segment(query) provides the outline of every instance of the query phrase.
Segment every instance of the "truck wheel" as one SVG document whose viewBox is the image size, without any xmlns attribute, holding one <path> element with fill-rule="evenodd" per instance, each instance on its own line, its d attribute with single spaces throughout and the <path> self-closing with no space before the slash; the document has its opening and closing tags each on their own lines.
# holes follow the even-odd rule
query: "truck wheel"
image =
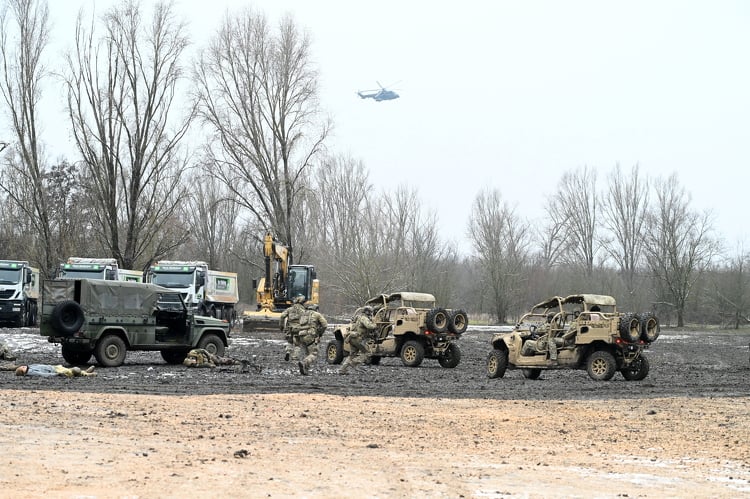
<svg viewBox="0 0 750 499">
<path fill-rule="evenodd" d="M 34 302 L 30 304 L 30 312 L 28 320 L 28 323 L 29 327 L 33 327 L 37 326 L 38 318 L 37 306 L 36 302 Z"/>
<path fill-rule="evenodd" d="M 506 371 L 508 364 L 508 352 L 505 350 L 500 350 L 494 349 L 488 356 L 486 367 L 488 378 L 502 378 Z"/>
<path fill-rule="evenodd" d="M 460 362 L 461 358 L 461 351 L 459 347 L 456 343 L 450 343 L 443 354 L 438 357 L 438 361 L 440 365 L 444 368 L 454 368 L 458 366 Z"/>
<path fill-rule="evenodd" d="M 425 324 L 427 329 L 435 333 L 442 333 L 447 331 L 449 320 L 448 314 L 446 310 L 440 307 L 436 307 L 428 311 L 425 318 Z"/>
<path fill-rule="evenodd" d="M 468 315 L 464 310 L 458 309 L 451 312 L 448 325 L 448 330 L 453 333 L 458 335 L 463 334 L 467 330 L 469 321 L 468 320 Z"/>
<path fill-rule="evenodd" d="M 160 353 L 163 359 L 169 364 L 175 365 L 182 364 L 185 359 L 187 355 L 188 351 L 184 350 L 177 350 L 172 349 L 168 350 L 161 350 Z"/>
<path fill-rule="evenodd" d="M 411 340 L 406 342 L 403 346 L 401 350 L 400 356 L 403 364 L 408 367 L 418 367 L 423 361 L 425 353 L 424 346 L 418 341 Z"/>
<path fill-rule="evenodd" d="M 639 381 L 645 379 L 649 372 L 650 366 L 647 358 L 642 355 L 628 366 L 624 368 L 620 371 L 624 378 L 629 381 Z"/>
<path fill-rule="evenodd" d="M 104 367 L 117 367 L 123 365 L 126 355 L 127 347 L 123 339 L 113 334 L 103 336 L 97 343 L 94 352 L 95 356 L 100 365 Z"/>
<path fill-rule="evenodd" d="M 656 340 L 659 335 L 659 325 L 658 320 L 653 313 L 649 312 L 641 315 L 640 319 L 641 323 L 641 339 L 647 342 L 652 342 Z"/>
<path fill-rule="evenodd" d="M 205 334 L 198 343 L 197 348 L 206 350 L 210 353 L 221 357 L 224 355 L 225 349 L 224 344 L 220 337 L 214 334 Z"/>
<path fill-rule="evenodd" d="M 28 312 L 26 305 L 24 305 L 16 321 L 13 325 L 15 327 L 23 327 L 27 326 L 27 322 Z"/>
<path fill-rule="evenodd" d="M 629 313 L 620 318 L 619 329 L 620 337 L 629 342 L 637 342 L 641 333 L 641 326 L 640 319 L 635 314 Z"/>
<path fill-rule="evenodd" d="M 344 356 L 343 347 L 343 341 L 335 339 L 328 342 L 326 349 L 326 359 L 328 364 L 335 365 L 341 364 Z"/>
<path fill-rule="evenodd" d="M 63 342 L 61 352 L 64 359 L 68 364 L 75 365 L 87 364 L 91 357 L 92 353 L 90 350 L 82 350 L 74 348 L 67 344 Z"/>
<path fill-rule="evenodd" d="M 534 380 L 538 379 L 540 375 L 542 370 L 538 368 L 526 368 L 522 370 L 523 374 L 526 379 Z"/>
<path fill-rule="evenodd" d="M 616 361 L 613 355 L 606 351 L 600 350 L 592 353 L 587 360 L 587 371 L 592 380 L 599 381 L 606 381 L 611 379 L 616 371 Z"/>
<path fill-rule="evenodd" d="M 78 331 L 84 323 L 84 314 L 80 305 L 76 302 L 72 300 L 66 300 L 58 304 L 54 307 L 50 316 L 51 325 L 53 330 L 61 334 L 69 335 Z"/>
</svg>

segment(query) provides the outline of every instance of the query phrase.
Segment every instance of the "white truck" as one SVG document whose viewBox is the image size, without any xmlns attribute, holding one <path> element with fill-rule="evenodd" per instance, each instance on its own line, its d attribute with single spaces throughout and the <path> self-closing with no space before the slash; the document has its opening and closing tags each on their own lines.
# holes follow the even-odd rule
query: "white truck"
<svg viewBox="0 0 750 499">
<path fill-rule="evenodd" d="M 28 261 L 0 260 L 0 322 L 9 323 L 13 326 L 17 327 L 32 326 L 36 325 L 38 317 L 38 309 L 40 274 L 37 268 L 30 267 Z"/>
<path fill-rule="evenodd" d="M 79 279 L 83 278 L 105 280 L 115 280 L 137 282 L 143 282 L 143 276 L 141 272 L 132 270 L 120 269 L 116 259 L 112 258 L 97 258 L 69 257 L 66 263 L 61 264 L 59 269 L 58 278 L 63 279 Z"/>
<path fill-rule="evenodd" d="M 232 322 L 236 317 L 235 305 L 239 302 L 237 273 L 210 270 L 206 262 L 198 261 L 159 261 L 150 267 L 146 274 L 146 282 L 155 284 L 179 291 L 187 305 L 192 307 L 199 315 L 214 317 Z"/>
</svg>

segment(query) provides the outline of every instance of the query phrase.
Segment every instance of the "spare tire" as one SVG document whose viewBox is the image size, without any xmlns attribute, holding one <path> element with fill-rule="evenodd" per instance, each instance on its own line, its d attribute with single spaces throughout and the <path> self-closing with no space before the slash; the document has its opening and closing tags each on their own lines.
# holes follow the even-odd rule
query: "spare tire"
<svg viewBox="0 0 750 499">
<path fill-rule="evenodd" d="M 468 324 L 468 317 L 466 312 L 462 309 L 458 309 L 451 312 L 448 325 L 448 330 L 453 333 L 458 335 L 463 334 L 467 330 Z"/>
<path fill-rule="evenodd" d="M 444 333 L 448 329 L 449 319 L 447 311 L 439 306 L 428 311 L 425 318 L 425 324 L 428 330 L 434 333 Z"/>
<path fill-rule="evenodd" d="M 53 330 L 64 335 L 70 335 L 80 330 L 84 322 L 84 313 L 80 305 L 76 302 L 72 300 L 67 300 L 57 304 L 54 308 L 50 317 L 50 323 Z"/>
<path fill-rule="evenodd" d="M 658 338 L 660 330 L 658 320 L 653 313 L 649 312 L 647 313 L 641 314 L 640 318 L 641 326 L 641 339 L 647 342 L 653 342 Z"/>
<path fill-rule="evenodd" d="M 636 315 L 631 313 L 627 313 L 620 318 L 619 328 L 618 328 L 621 338 L 629 342 L 637 342 L 641 333 L 641 323 L 639 317 Z"/>
</svg>

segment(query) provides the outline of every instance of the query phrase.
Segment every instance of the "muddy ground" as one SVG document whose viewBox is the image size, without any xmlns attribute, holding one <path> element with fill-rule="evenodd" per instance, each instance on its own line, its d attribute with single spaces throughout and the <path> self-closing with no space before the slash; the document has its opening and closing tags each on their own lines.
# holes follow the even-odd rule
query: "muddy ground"
<svg viewBox="0 0 750 499">
<path fill-rule="evenodd" d="M 295 363 L 283 361 L 283 340 L 274 333 L 234 333 L 227 355 L 253 359 L 264 368 L 260 374 L 238 372 L 237 368 L 198 369 L 166 365 L 158 353 L 130 352 L 123 367 L 97 370 L 98 377 L 72 379 L 31 379 L 0 371 L 0 390 L 3 394 L 0 444 L 6 451 L 0 471 L 0 487 L 6 492 L 30 492 L 31 497 L 177 497 L 232 494 L 241 496 L 500 497 L 733 497 L 750 494 L 750 401 L 748 332 L 664 330 L 648 353 L 652 371 L 643 382 L 627 382 L 618 374 L 609 382 L 595 382 L 583 371 L 548 371 L 535 381 L 526 380 L 519 371 L 508 371 L 504 379 L 488 379 L 483 371 L 491 330 L 470 329 L 460 340 L 463 360 L 456 369 L 444 369 L 434 360 L 427 360 L 418 368 L 403 368 L 399 359 L 388 359 L 345 377 L 337 375 L 337 366 L 326 366 L 323 349 L 311 377 L 300 376 Z M 0 329 L 0 338 L 26 363 L 63 363 L 58 346 L 47 343 L 34 328 L 16 330 Z"/>
</svg>

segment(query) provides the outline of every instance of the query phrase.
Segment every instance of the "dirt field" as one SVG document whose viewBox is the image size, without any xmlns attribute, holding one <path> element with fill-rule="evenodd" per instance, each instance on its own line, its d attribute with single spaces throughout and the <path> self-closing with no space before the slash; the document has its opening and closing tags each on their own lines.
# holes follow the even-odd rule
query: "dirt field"
<svg viewBox="0 0 750 499">
<path fill-rule="evenodd" d="M 166 365 L 157 353 L 129 353 L 124 367 L 98 370 L 97 378 L 31 379 L 0 371 L 3 463 L 0 484 L 4 496 L 57 497 L 288 497 L 737 497 L 750 495 L 750 388 L 747 382 L 749 333 L 664 331 L 650 349 L 651 373 L 643 382 L 626 382 L 619 374 L 609 382 L 593 382 L 584 371 L 551 371 L 530 382 L 518 371 L 509 371 L 503 379 L 487 380 L 483 370 L 491 332 L 471 329 L 460 341 L 464 357 L 457 369 L 444 369 L 431 359 L 418 368 L 404 368 L 396 358 L 349 376 L 340 376 L 321 359 L 312 376 L 300 377 L 294 364 L 282 361 L 282 341 L 273 335 L 236 334 L 227 353 L 239 357 L 253 357 L 265 368 L 261 373 L 239 373 L 235 368 L 197 369 Z M 0 338 L 25 362 L 62 363 L 59 347 L 45 342 L 34 329 L 0 330 Z"/>
</svg>

